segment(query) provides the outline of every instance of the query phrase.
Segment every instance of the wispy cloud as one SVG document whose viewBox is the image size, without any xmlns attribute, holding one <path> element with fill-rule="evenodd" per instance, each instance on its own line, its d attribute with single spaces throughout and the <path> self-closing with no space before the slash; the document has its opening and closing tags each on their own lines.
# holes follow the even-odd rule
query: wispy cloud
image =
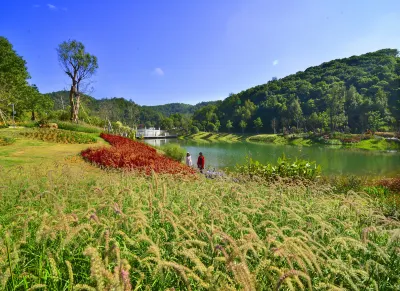
<svg viewBox="0 0 400 291">
<path fill-rule="evenodd" d="M 156 68 L 153 70 L 153 74 L 158 76 L 162 76 L 164 75 L 164 71 L 160 68 Z"/>
<path fill-rule="evenodd" d="M 277 59 L 273 61 L 272 64 L 274 66 L 278 65 L 279 61 L 278 59 Z"/>
<path fill-rule="evenodd" d="M 41 6 L 37 4 L 34 4 L 33 7 L 35 8 L 39 8 Z"/>
<path fill-rule="evenodd" d="M 47 4 L 48 8 L 51 10 L 55 10 L 58 8 L 56 6 L 51 4 Z"/>
</svg>

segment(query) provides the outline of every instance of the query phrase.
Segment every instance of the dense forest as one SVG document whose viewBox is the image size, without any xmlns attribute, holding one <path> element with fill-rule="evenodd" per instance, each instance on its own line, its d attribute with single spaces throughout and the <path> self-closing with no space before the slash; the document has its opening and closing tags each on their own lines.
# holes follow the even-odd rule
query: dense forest
<svg viewBox="0 0 400 291">
<path fill-rule="evenodd" d="M 182 120 L 186 125 L 191 125 L 191 117 L 193 113 L 205 106 L 214 105 L 219 105 L 221 101 L 202 102 L 194 105 L 179 103 L 173 103 L 155 106 L 140 106 L 133 101 L 115 97 L 104 99 L 97 99 L 83 93 L 81 103 L 80 119 L 87 122 L 99 125 L 103 122 L 108 119 L 113 122 L 120 121 L 125 124 L 132 127 L 139 126 L 154 127 L 162 127 L 166 129 L 170 129 L 174 127 L 182 127 Z M 54 108 L 54 112 L 51 114 L 53 118 L 68 120 L 69 91 L 59 91 L 46 94 L 53 100 Z M 184 124 L 183 127 L 188 128 Z"/>
<path fill-rule="evenodd" d="M 300 131 L 332 131 L 361 132 L 368 129 L 375 130 L 383 130 L 398 129 L 400 118 L 400 64 L 399 51 L 395 49 L 384 49 L 375 52 L 343 59 L 334 60 L 277 80 L 272 80 L 266 84 L 254 87 L 236 94 L 230 94 L 219 106 L 211 105 L 202 108 L 195 112 L 193 118 L 193 125 L 201 130 L 282 132 L 282 130 Z"/>
<path fill-rule="evenodd" d="M 398 129 L 400 117 L 400 61 L 398 49 L 383 49 L 375 52 L 343 59 L 334 60 L 281 79 L 275 79 L 265 84 L 248 89 L 236 94 L 231 93 L 225 100 L 221 101 L 200 103 L 194 106 L 180 103 L 174 103 L 157 106 L 140 106 L 133 102 L 120 98 L 103 99 L 99 100 L 86 95 L 82 99 L 84 109 L 81 113 L 81 119 L 92 118 L 118 120 L 128 125 L 157 126 L 165 129 L 178 128 L 194 132 L 198 130 L 214 132 L 220 131 L 233 132 L 253 132 L 278 133 L 284 131 L 296 132 L 303 131 L 338 131 L 358 133 L 368 129 L 385 131 Z M 68 91 L 50 93 L 56 110 L 62 110 L 62 103 L 67 104 Z"/>
<path fill-rule="evenodd" d="M 395 49 L 385 49 L 359 56 L 330 61 L 280 79 L 275 78 L 267 83 L 248 89 L 236 94 L 231 93 L 224 101 L 204 102 L 194 105 L 177 103 L 155 106 L 140 106 L 133 101 L 122 98 L 96 99 L 83 93 L 77 81 L 82 79 L 72 80 L 71 90 L 41 94 L 37 86 L 28 82 L 30 77 L 24 59 L 14 51 L 11 43 L 5 37 L 0 37 L 0 122 L 6 123 L 12 114 L 12 104 L 15 108 L 15 118 L 20 121 L 46 119 L 83 121 L 103 127 L 107 119 L 113 122 L 119 121 L 131 127 L 142 126 L 180 129 L 186 132 L 208 131 L 213 132 L 263 132 L 268 133 L 310 131 L 317 132 L 329 132 L 338 131 L 358 133 L 367 130 L 378 131 L 400 130 L 400 62 L 399 51 Z M 58 50 L 59 56 L 63 60 L 76 59 L 77 74 L 85 77 L 94 73 L 97 68 L 97 58 L 87 53 L 82 43 L 74 41 L 61 43 Z"/>
</svg>

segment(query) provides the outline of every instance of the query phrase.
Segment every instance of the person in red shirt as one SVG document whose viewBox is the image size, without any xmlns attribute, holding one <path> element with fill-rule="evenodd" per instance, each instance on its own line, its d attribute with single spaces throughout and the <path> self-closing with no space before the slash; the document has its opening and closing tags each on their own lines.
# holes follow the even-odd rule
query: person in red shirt
<svg viewBox="0 0 400 291">
<path fill-rule="evenodd" d="M 205 158 L 202 153 L 201 151 L 199 154 L 199 156 L 197 161 L 197 165 L 201 173 L 203 173 L 203 172 L 205 165 Z"/>
</svg>

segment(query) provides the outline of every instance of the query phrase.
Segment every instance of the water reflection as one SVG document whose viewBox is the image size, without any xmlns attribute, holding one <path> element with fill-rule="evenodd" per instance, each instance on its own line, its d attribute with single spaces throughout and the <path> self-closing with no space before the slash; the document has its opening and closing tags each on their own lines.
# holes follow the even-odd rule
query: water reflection
<svg viewBox="0 0 400 291">
<path fill-rule="evenodd" d="M 263 163 L 275 163 L 278 158 L 283 154 L 291 158 L 300 158 L 317 161 L 322 167 L 324 174 L 333 174 L 380 175 L 392 176 L 400 173 L 400 153 L 396 152 L 381 152 L 331 148 L 323 146 L 300 147 L 284 145 L 244 143 L 211 143 L 171 139 L 156 139 L 152 140 L 146 140 L 147 143 L 160 146 L 168 142 L 173 142 L 178 143 L 196 158 L 199 152 L 203 152 L 206 158 L 206 165 L 212 168 L 233 168 L 237 163 L 241 164 L 245 162 L 246 155 Z"/>
</svg>

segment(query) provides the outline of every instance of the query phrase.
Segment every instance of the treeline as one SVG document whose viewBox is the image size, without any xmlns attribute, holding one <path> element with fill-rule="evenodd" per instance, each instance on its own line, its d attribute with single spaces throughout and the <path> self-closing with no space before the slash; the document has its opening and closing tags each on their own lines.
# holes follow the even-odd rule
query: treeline
<svg viewBox="0 0 400 291">
<path fill-rule="evenodd" d="M 224 101 L 204 102 L 194 105 L 175 103 L 157 106 L 140 106 L 133 101 L 122 98 L 114 98 L 98 100 L 82 93 L 79 86 L 71 86 L 71 90 L 41 94 L 36 86 L 28 82 L 30 77 L 24 60 L 14 50 L 10 42 L 5 37 L 0 37 L 0 122 L 7 123 L 12 115 L 12 104 L 16 109 L 15 116 L 18 121 L 45 119 L 84 121 L 94 125 L 103 126 L 107 120 L 114 122 L 118 121 L 131 127 L 137 126 L 158 127 L 165 129 L 177 129 L 186 132 L 208 131 L 261 132 L 269 133 L 306 131 L 323 132 L 340 131 L 358 133 L 368 129 L 381 131 L 400 130 L 400 62 L 399 51 L 395 49 L 385 49 L 359 56 L 335 60 L 316 66 L 281 79 L 274 79 L 265 84 L 248 89 L 236 94 L 231 93 Z M 74 41 L 60 43 L 58 51 L 60 59 L 74 58 L 82 76 L 88 76 L 97 69 L 97 58 L 87 53 L 81 43 Z M 65 60 L 64 65 L 70 64 Z"/>
<path fill-rule="evenodd" d="M 103 126 L 105 121 L 109 120 L 113 122 L 119 121 L 131 127 L 159 127 L 165 129 L 179 128 L 189 132 L 192 121 L 191 117 L 195 111 L 203 107 L 213 104 L 218 104 L 222 101 L 203 102 L 193 105 L 178 103 L 173 103 L 155 106 L 140 106 L 133 101 L 115 97 L 104 99 L 96 99 L 86 94 L 82 94 L 80 103 L 81 109 L 79 113 L 79 120 L 93 124 Z M 59 91 L 46 94 L 53 100 L 54 106 L 49 118 L 64 120 L 69 120 L 69 91 Z"/>
<path fill-rule="evenodd" d="M 399 128 L 400 112 L 400 64 L 399 51 L 395 49 L 384 49 L 375 52 L 343 59 L 334 60 L 278 80 L 272 80 L 266 84 L 254 87 L 236 94 L 231 94 L 220 105 L 209 105 L 196 111 L 193 116 L 193 132 L 198 129 L 208 131 L 245 131 L 269 133 L 287 131 L 293 132 L 302 131 L 341 131 L 357 133 L 367 130 L 395 130 Z"/>
<path fill-rule="evenodd" d="M 39 93 L 39 90 L 36 85 L 27 83 L 30 78 L 25 60 L 15 52 L 11 43 L 5 37 L 0 37 L 0 123 L 10 123 L 10 118 L 13 114 L 12 110 L 15 109 L 14 116 L 15 114 L 17 119 L 24 118 L 35 120 L 39 116 L 50 110 L 53 106 L 52 100 L 47 96 Z"/>
</svg>

